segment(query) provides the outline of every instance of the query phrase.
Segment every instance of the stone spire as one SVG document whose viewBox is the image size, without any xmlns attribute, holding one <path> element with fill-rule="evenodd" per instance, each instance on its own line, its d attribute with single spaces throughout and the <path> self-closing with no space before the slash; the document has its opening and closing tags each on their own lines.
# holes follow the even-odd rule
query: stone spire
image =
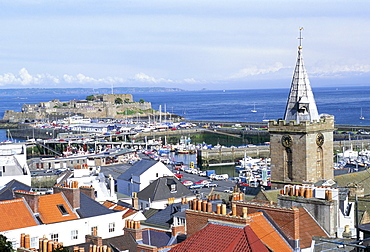
<svg viewBox="0 0 370 252">
<path fill-rule="evenodd" d="M 284 120 L 287 122 L 294 120 L 298 123 L 302 121 L 307 121 L 311 122 L 319 120 L 319 116 L 314 97 L 307 74 L 304 64 L 302 54 L 302 32 L 303 28 L 300 28 L 300 44 L 298 48 L 298 56 L 290 91 L 285 112 Z"/>
</svg>

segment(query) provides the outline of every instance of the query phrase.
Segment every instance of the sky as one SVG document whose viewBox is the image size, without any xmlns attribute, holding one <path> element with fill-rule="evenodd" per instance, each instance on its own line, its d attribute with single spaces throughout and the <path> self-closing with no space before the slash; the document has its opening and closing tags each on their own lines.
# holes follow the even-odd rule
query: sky
<svg viewBox="0 0 370 252">
<path fill-rule="evenodd" d="M 147 87 L 166 87 L 190 90 L 211 89 L 234 89 L 289 88 L 297 56 L 299 28 L 303 27 L 303 57 L 312 87 L 333 86 L 370 85 L 370 51 L 367 47 L 370 39 L 370 1 L 356 0 L 351 1 L 251 0 L 201 0 L 104 0 L 1 0 L 0 8 L 0 88 L 22 88 Z"/>
</svg>

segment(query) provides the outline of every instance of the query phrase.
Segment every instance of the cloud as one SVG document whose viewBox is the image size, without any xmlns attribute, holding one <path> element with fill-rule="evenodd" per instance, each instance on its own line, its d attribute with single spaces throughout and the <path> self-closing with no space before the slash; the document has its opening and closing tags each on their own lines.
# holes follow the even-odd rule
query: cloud
<svg viewBox="0 0 370 252">
<path fill-rule="evenodd" d="M 170 79 L 158 78 L 154 78 L 156 77 L 149 76 L 144 73 L 138 73 L 130 80 L 133 81 L 138 81 L 142 82 L 158 84 L 159 83 L 165 83 L 163 82 L 169 83 L 173 83 L 174 81 Z"/>
<path fill-rule="evenodd" d="M 370 71 L 370 65 L 364 64 L 355 64 L 351 65 L 325 65 L 321 67 L 316 67 L 312 69 L 310 69 L 310 75 L 315 75 L 319 76 L 326 75 L 338 75 L 351 73 L 352 74 L 356 74 L 369 73 Z"/>
<path fill-rule="evenodd" d="M 272 66 L 270 66 L 265 68 L 261 68 L 257 66 L 254 66 L 242 69 L 239 72 L 235 74 L 230 77 L 232 79 L 240 79 L 252 76 L 261 75 L 278 72 L 280 70 L 284 68 L 282 63 L 278 62 L 277 62 Z"/>
<path fill-rule="evenodd" d="M 36 84 L 48 84 L 53 83 L 51 84 L 59 83 L 59 79 L 56 77 L 49 74 L 38 74 L 34 76 L 33 76 L 24 68 L 23 68 L 19 70 L 18 75 L 16 75 L 12 73 L 6 73 L 2 75 L 0 75 L 0 84 L 1 86 L 12 85 L 17 85 L 26 86 Z"/>
<path fill-rule="evenodd" d="M 204 83 L 204 81 L 199 81 L 193 78 L 188 78 L 181 80 L 174 80 L 162 78 L 157 78 L 148 75 L 144 73 L 139 73 L 130 78 L 114 77 L 96 78 L 85 75 L 81 73 L 74 75 L 64 74 L 62 77 L 54 76 L 50 74 L 37 74 L 33 75 L 28 72 L 26 68 L 22 68 L 17 75 L 11 73 L 7 73 L 0 76 L 0 86 L 11 86 L 13 87 L 17 85 L 23 86 L 44 87 L 50 87 L 51 84 L 65 84 L 65 87 L 76 87 L 72 84 L 79 84 L 83 85 L 88 84 L 98 86 L 96 87 L 107 85 L 130 84 L 139 82 L 146 84 L 163 84 L 174 85 L 183 83 L 194 84 L 200 83 Z"/>
</svg>

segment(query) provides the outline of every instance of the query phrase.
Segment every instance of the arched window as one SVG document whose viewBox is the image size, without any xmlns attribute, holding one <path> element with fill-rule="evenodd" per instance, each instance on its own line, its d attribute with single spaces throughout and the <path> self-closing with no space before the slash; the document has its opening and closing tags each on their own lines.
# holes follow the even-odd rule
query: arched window
<svg viewBox="0 0 370 252">
<path fill-rule="evenodd" d="M 293 157 L 291 148 L 287 147 L 286 149 L 285 147 L 284 158 L 284 171 L 285 175 L 284 178 L 289 179 L 291 182 L 293 179 Z"/>
<path fill-rule="evenodd" d="M 323 158 L 323 150 L 321 146 L 320 145 L 317 149 L 316 168 L 316 176 L 318 179 L 322 179 L 324 176 Z"/>
</svg>

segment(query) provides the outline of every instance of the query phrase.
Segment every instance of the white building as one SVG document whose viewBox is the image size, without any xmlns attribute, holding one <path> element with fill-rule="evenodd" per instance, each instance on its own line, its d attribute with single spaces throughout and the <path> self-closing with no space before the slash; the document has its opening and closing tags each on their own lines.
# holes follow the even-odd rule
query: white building
<svg viewBox="0 0 370 252">
<path fill-rule="evenodd" d="M 117 178 L 117 192 L 130 196 L 132 196 L 132 192 L 138 192 L 142 190 L 155 180 L 161 177 L 168 176 L 174 176 L 170 169 L 165 166 L 162 162 L 146 159 L 142 159 L 134 164 L 132 167 L 122 174 Z"/>
<path fill-rule="evenodd" d="M 0 186 L 3 186 L 9 182 L 14 179 L 19 181 L 27 185 L 31 185 L 31 177 L 30 173 L 29 168 L 26 161 L 26 146 L 23 144 L 16 143 L 18 144 L 10 144 L 0 145 Z"/>
</svg>

